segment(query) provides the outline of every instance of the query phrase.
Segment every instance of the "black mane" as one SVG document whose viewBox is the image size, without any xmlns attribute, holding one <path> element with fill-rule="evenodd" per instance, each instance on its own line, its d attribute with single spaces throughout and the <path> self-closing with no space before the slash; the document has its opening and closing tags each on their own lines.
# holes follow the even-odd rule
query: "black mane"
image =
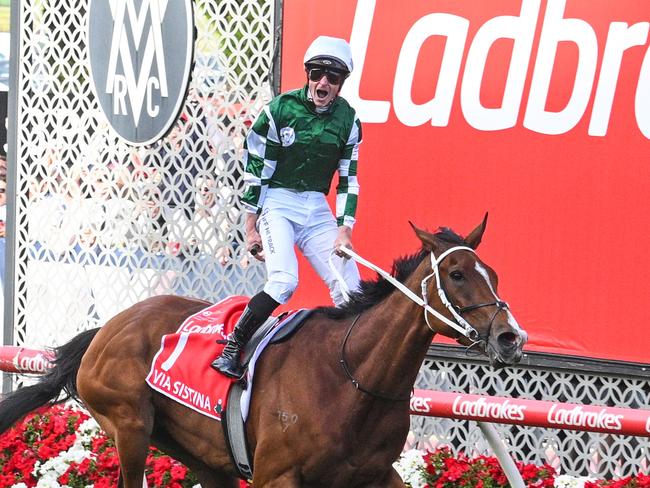
<svg viewBox="0 0 650 488">
<path fill-rule="evenodd" d="M 359 291 L 352 294 L 348 302 L 340 307 L 320 307 L 315 310 L 333 319 L 341 319 L 357 315 L 372 307 L 387 298 L 396 288 L 383 277 L 378 274 L 376 280 L 361 280 Z M 403 282 L 413 273 L 425 257 L 429 256 L 429 251 L 422 248 L 414 254 L 401 257 L 394 261 L 391 273 L 398 281 Z M 435 233 L 435 237 L 447 243 L 454 245 L 467 245 L 463 238 L 447 227 L 440 229 Z"/>
<path fill-rule="evenodd" d="M 462 245 L 467 246 L 467 243 L 462 236 L 459 235 L 451 229 L 446 227 L 442 227 L 435 233 L 435 237 L 450 244 L 457 245 Z"/>
</svg>

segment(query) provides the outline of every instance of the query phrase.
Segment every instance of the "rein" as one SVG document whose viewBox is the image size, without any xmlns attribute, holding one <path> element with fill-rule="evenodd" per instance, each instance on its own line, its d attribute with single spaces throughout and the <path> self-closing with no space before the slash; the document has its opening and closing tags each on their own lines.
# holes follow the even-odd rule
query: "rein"
<svg viewBox="0 0 650 488">
<path fill-rule="evenodd" d="M 374 392 L 366 389 L 360 385 L 359 381 L 355 379 L 345 358 L 345 347 L 353 329 L 362 315 L 359 313 L 355 318 L 348 329 L 342 344 L 340 354 L 340 359 L 339 361 L 343 368 L 347 377 L 355 387 L 358 390 L 370 396 L 383 400 L 397 402 L 410 400 L 410 393 L 407 395 L 396 397 Z"/>
</svg>

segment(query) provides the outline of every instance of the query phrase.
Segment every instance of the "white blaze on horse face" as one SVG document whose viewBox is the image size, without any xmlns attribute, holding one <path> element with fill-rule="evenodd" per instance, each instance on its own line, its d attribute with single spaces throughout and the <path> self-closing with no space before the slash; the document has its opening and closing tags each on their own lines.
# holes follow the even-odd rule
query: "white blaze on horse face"
<svg viewBox="0 0 650 488">
<path fill-rule="evenodd" d="M 483 276 L 488 286 L 494 297 L 496 301 L 501 301 L 494 289 L 488 274 L 487 270 L 477 261 L 475 264 L 475 268 L 477 272 Z M 509 309 L 506 309 L 507 319 L 508 324 L 514 329 L 518 331 L 520 336 L 525 343 L 527 340 L 527 333 L 521 328 L 512 314 Z"/>
</svg>

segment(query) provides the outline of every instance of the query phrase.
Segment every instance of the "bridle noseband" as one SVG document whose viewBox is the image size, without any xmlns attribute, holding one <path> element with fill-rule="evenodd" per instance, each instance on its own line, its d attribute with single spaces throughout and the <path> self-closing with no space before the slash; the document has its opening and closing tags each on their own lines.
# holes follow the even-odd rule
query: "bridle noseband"
<svg viewBox="0 0 650 488">
<path fill-rule="evenodd" d="M 508 309 L 508 305 L 505 301 L 497 300 L 498 301 L 481 304 L 472 305 L 465 307 L 460 307 L 456 306 L 456 309 L 461 315 L 470 311 L 481 308 L 491 306 L 496 306 L 500 309 Z"/>
</svg>

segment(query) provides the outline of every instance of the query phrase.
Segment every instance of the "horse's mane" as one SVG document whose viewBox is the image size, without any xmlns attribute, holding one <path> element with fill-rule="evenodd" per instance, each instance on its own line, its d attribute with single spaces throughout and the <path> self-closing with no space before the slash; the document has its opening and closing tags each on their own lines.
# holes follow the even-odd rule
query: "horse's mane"
<svg viewBox="0 0 650 488">
<path fill-rule="evenodd" d="M 376 279 L 361 281 L 359 290 L 351 295 L 349 301 L 341 307 L 320 307 L 315 310 L 333 319 L 341 319 L 357 315 L 372 307 L 387 298 L 396 288 L 384 278 L 378 275 Z M 392 267 L 391 275 L 401 282 L 405 281 L 415 270 L 425 257 L 429 255 L 429 251 L 422 248 L 414 254 L 400 257 L 395 260 Z M 442 227 L 435 234 L 436 238 L 453 245 L 468 245 L 462 237 L 449 228 Z"/>
</svg>

